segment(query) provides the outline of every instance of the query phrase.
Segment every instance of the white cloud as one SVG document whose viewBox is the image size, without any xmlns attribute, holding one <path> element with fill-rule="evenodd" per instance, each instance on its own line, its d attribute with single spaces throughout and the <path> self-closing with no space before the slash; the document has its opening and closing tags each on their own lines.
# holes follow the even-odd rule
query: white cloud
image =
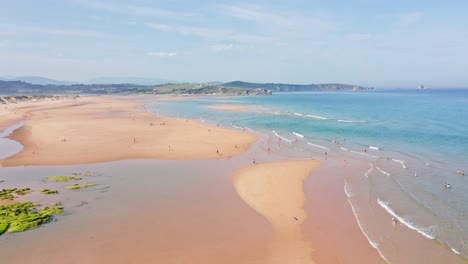
<svg viewBox="0 0 468 264">
<path fill-rule="evenodd" d="M 278 27 L 282 30 L 286 29 L 291 30 L 311 31 L 315 32 L 322 31 L 327 31 L 336 29 L 335 23 L 329 18 L 321 16 L 304 16 L 295 12 L 290 12 L 282 10 L 280 11 L 274 11 L 252 5 L 226 5 L 221 8 L 227 16 L 230 16 L 241 20 L 250 21 L 260 24 L 266 27 L 271 27 L 278 31 Z"/>
<path fill-rule="evenodd" d="M 214 51 L 218 52 L 230 50 L 234 48 L 234 45 L 232 44 L 217 44 L 212 47 Z"/>
<path fill-rule="evenodd" d="M 106 33 L 89 30 L 74 29 L 58 28 L 47 27 L 33 26 L 27 26 L 8 24 L 0 24 L 0 28 L 3 27 L 8 28 L 14 32 L 15 35 L 21 32 L 29 32 L 54 35 L 70 36 L 85 37 L 108 37 L 112 36 Z"/>
<path fill-rule="evenodd" d="M 219 41 L 226 40 L 231 41 L 235 41 L 241 43 L 250 43 L 264 41 L 269 39 L 261 35 L 245 34 L 239 34 L 229 29 L 212 28 L 204 27 L 199 27 L 180 25 L 157 24 L 151 23 L 146 23 L 145 25 L 156 30 L 161 31 L 168 32 L 172 31 L 182 35 L 187 35 Z"/>
<path fill-rule="evenodd" d="M 179 25 L 157 24 L 149 23 L 144 24 L 151 28 L 161 31 L 173 31 L 185 35 L 191 35 L 199 37 L 207 38 L 212 39 L 221 39 L 225 38 L 231 34 L 230 30 L 219 29 L 215 29 L 203 27 L 198 27 Z"/>
<path fill-rule="evenodd" d="M 365 33 L 363 34 L 352 34 L 349 36 L 349 40 L 350 39 L 354 41 L 358 41 L 367 40 L 371 38 L 373 36 L 370 34 Z"/>
<path fill-rule="evenodd" d="M 2 35 L 13 36 L 11 35 L 16 35 L 16 32 L 8 31 L 0 31 L 0 36 Z"/>
<path fill-rule="evenodd" d="M 175 52 L 148 52 L 147 55 L 153 57 L 173 57 L 177 56 L 177 53 Z"/>
<path fill-rule="evenodd" d="M 99 1 L 91 0 L 75 0 L 75 2 L 84 7 L 92 9 L 108 11 L 109 12 L 123 14 L 141 16 L 147 16 L 168 17 L 173 17 L 178 15 L 176 13 L 165 9 L 150 7 L 127 5 L 110 4 Z"/>
<path fill-rule="evenodd" d="M 399 17 L 399 25 L 404 26 L 406 26 L 414 24 L 421 20 L 423 16 L 423 13 L 419 12 L 412 12 L 410 13 L 404 14 Z"/>
</svg>

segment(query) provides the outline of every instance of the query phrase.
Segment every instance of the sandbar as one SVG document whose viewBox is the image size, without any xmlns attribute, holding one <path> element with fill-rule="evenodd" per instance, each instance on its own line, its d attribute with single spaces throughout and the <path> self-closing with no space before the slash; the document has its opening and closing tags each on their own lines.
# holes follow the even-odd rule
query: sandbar
<svg viewBox="0 0 468 264">
<path fill-rule="evenodd" d="M 240 105 L 209 105 L 211 106 L 207 106 L 207 108 L 220 110 L 237 111 L 247 110 L 249 107 L 250 106 Z"/>
<path fill-rule="evenodd" d="M 307 217 L 306 213 L 304 209 L 305 197 L 303 190 L 303 182 L 311 170 L 319 165 L 319 161 L 309 160 L 295 160 L 291 161 L 283 161 L 254 164 L 240 169 L 235 172 L 233 176 L 233 180 L 235 188 L 239 195 L 247 204 L 266 218 L 272 224 L 275 234 L 275 238 L 272 244 L 270 257 L 268 263 L 314 263 L 312 259 L 312 249 L 309 244 L 303 237 L 301 229 L 301 225 Z"/>
</svg>

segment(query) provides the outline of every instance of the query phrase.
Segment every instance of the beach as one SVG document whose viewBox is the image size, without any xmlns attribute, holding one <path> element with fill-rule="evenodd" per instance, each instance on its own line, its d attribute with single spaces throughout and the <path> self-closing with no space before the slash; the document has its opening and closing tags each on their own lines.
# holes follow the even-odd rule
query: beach
<svg viewBox="0 0 468 264">
<path fill-rule="evenodd" d="M 365 181 L 374 155 L 359 152 L 343 155 L 350 152 L 348 145 L 329 145 L 316 141 L 309 145 L 303 135 L 295 132 L 288 134 L 281 130 L 268 134 L 253 126 L 229 125 L 230 119 L 220 122 L 208 114 L 203 122 L 193 116 L 175 115 L 161 116 L 156 109 L 164 107 L 167 102 L 190 104 L 190 98 L 152 97 L 86 96 L 81 98 L 7 106 L 3 119 L 0 115 L 0 127 L 4 128 L 22 121 L 22 125 L 7 137 L 25 146 L 19 152 L 0 161 L 0 183 L 2 188 L 32 188 L 32 193 L 17 197 L 15 201 L 30 200 L 42 204 L 61 201 L 65 213 L 57 215 L 52 222 L 22 233 L 6 233 L 0 237 L 0 258 L 8 263 L 117 263 L 140 262 L 187 263 L 414 263 L 423 251 L 425 260 L 433 259 L 437 263 L 464 263 L 454 254 L 450 255 L 430 240 L 426 240 L 404 226 L 394 227 L 384 210 L 367 212 L 362 201 L 368 199 Z M 81 182 L 96 184 L 83 190 L 66 190 L 63 183 L 51 183 L 43 180 L 50 175 L 81 175 Z M 391 240 L 377 240 L 379 246 L 371 243 L 376 239 L 361 225 L 374 217 L 378 223 L 365 223 Z M 232 117 L 235 111 L 251 116 L 251 105 L 244 101 L 245 110 L 213 111 L 213 115 Z M 37 191 L 44 188 L 58 189 L 61 194 L 54 196 L 43 196 Z M 204 111 L 212 105 L 208 102 L 193 112 Z M 349 194 L 350 185 L 354 192 L 365 195 Z M 355 186 L 363 188 L 359 193 Z M 438 252 L 434 258 L 430 252 Z"/>
<path fill-rule="evenodd" d="M 203 159 L 218 158 L 238 155 L 245 152 L 250 143 L 257 141 L 256 135 L 206 125 L 192 120 L 159 117 L 141 108 L 143 104 L 124 98 L 96 97 L 83 97 L 73 102 L 45 103 L 15 108 L 9 111 L 14 111 L 16 120 L 21 119 L 25 122 L 24 126 L 16 130 L 9 138 L 19 142 L 24 146 L 23 150 L 15 155 L 1 161 L 0 166 L 37 165 L 58 165 L 91 163 L 130 159 Z M 3 122 L 11 123 L 12 119 Z"/>
</svg>

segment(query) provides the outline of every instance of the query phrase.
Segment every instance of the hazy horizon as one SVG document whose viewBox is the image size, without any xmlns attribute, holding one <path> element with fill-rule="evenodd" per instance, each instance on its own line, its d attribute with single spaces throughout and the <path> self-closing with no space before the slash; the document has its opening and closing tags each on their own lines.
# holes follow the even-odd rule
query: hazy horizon
<svg viewBox="0 0 468 264">
<path fill-rule="evenodd" d="M 0 16 L 0 76 L 38 76 L 63 81 L 81 82 L 104 77 L 159 79 L 181 82 L 241 81 L 302 84 L 321 83 L 341 83 L 384 88 L 412 88 L 422 84 L 430 88 L 468 88 L 468 77 L 465 73 L 468 59 L 468 36 L 462 33 L 468 25 L 468 21 L 464 16 L 468 3 L 444 3 L 420 1 L 395 1 L 388 3 L 364 0 L 342 3 L 338 1 L 254 1 L 249 2 L 227 1 L 163 1 L 156 4 L 151 1 L 113 1 L 101 0 L 28 1 L 3 2 Z"/>
</svg>

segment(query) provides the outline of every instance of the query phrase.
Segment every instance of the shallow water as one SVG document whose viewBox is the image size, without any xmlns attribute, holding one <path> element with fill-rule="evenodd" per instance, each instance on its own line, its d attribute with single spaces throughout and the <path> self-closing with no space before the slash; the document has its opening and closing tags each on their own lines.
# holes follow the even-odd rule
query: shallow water
<svg viewBox="0 0 468 264">
<path fill-rule="evenodd" d="M 468 135 L 464 129 L 468 124 L 468 90 L 448 90 L 404 91 L 387 91 L 354 93 L 350 92 L 336 93 L 278 93 L 272 96 L 237 97 L 229 98 L 229 104 L 252 105 L 248 111 L 224 111 L 208 109 L 207 105 L 220 104 L 219 98 L 198 98 L 188 101 L 166 101 L 162 104 L 146 107 L 164 115 L 194 118 L 210 124 L 217 124 L 256 133 L 271 138 L 269 145 L 273 146 L 279 142 L 305 154 L 314 156 L 328 154 L 341 155 L 346 159 L 354 158 L 365 162 L 366 166 L 361 174 L 346 179 L 348 193 L 355 194 L 349 200 L 358 219 L 364 223 L 361 228 L 368 237 L 370 243 L 377 246 L 388 259 L 396 259 L 396 263 L 412 263 L 399 257 L 395 244 L 406 245 L 397 241 L 400 237 L 384 237 L 381 223 L 375 223 L 374 215 L 380 215 L 386 224 L 393 217 L 400 219 L 400 224 L 424 240 L 411 248 L 422 253 L 421 248 L 427 244 L 442 248 L 437 254 L 449 259 L 455 254 L 460 261 L 468 256 L 468 189 L 467 178 L 456 173 L 457 169 L 467 165 L 468 147 Z M 444 182 L 450 183 L 451 189 L 444 188 Z"/>
</svg>

